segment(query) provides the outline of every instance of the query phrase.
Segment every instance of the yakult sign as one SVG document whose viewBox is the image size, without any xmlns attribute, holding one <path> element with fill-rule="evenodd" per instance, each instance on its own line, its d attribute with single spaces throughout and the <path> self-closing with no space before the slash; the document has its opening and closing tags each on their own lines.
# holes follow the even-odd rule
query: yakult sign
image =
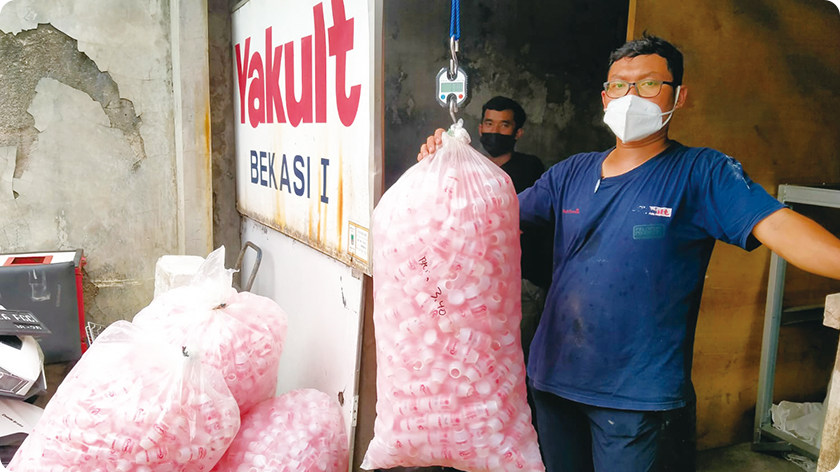
<svg viewBox="0 0 840 472">
<path fill-rule="evenodd" d="M 323 4 L 319 3 L 313 7 L 315 46 L 313 55 L 313 34 L 300 38 L 301 69 L 298 75 L 295 70 L 295 41 L 289 41 L 274 48 L 272 27 L 265 28 L 265 48 L 262 54 L 256 50 L 249 56 L 251 37 L 244 40 L 244 52 L 241 43 L 235 46 L 237 72 L 240 106 L 240 123 L 246 123 L 246 101 L 248 121 L 253 128 L 264 123 L 284 123 L 288 122 L 295 127 L 302 123 L 313 123 L 313 108 L 315 109 L 315 123 L 326 123 L 328 98 L 327 71 L 327 40 Z M 345 96 L 347 69 L 347 55 L 353 48 L 354 19 L 347 19 L 343 0 L 331 0 L 333 25 L 329 30 L 329 57 L 335 57 L 335 75 L 334 100 L 341 122 L 344 126 L 352 125 L 357 115 L 361 93 L 361 85 L 351 85 L 349 96 Z M 285 110 L 280 85 L 281 65 L 284 65 L 285 93 L 287 98 Z M 301 97 L 299 101 L 295 97 L 295 79 L 299 74 L 300 78 Z M 313 62 L 314 68 L 315 107 L 313 107 Z M 285 64 L 281 63 L 285 51 Z"/>
<path fill-rule="evenodd" d="M 238 209 L 245 215 L 348 263 L 368 269 L 367 235 L 372 207 L 371 189 L 373 164 L 373 118 L 371 113 L 373 98 L 373 53 L 368 0 L 251 0 L 233 14 L 233 57 L 235 68 L 235 96 Z"/>
</svg>

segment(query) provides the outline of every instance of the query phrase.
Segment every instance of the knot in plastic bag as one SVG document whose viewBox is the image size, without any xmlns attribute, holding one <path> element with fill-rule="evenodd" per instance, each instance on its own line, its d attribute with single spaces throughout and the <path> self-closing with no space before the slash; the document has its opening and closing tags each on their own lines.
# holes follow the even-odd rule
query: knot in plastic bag
<svg viewBox="0 0 840 472">
<path fill-rule="evenodd" d="M 197 308 L 214 309 L 226 303 L 231 294 L 233 275 L 237 270 L 225 268 L 225 247 L 222 246 L 210 253 L 190 282 L 189 287 L 182 295 L 182 299 L 188 297 L 192 299 L 191 304 Z"/>
<path fill-rule="evenodd" d="M 463 126 L 463 119 L 459 119 L 458 122 L 453 124 L 448 131 L 444 132 L 441 138 L 444 146 L 448 145 L 452 141 L 459 142 L 465 144 L 471 144 L 471 138 L 469 134 Z"/>
</svg>

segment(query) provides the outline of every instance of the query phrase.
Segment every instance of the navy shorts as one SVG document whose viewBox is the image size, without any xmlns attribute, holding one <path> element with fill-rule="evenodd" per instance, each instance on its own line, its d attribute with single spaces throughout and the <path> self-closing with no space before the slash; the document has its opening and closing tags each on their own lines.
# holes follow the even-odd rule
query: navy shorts
<svg viewBox="0 0 840 472">
<path fill-rule="evenodd" d="M 602 408 L 578 403 L 532 388 L 539 428 L 539 440 L 547 472 L 690 472 L 695 470 L 696 424 L 694 420 L 694 403 L 684 409 L 669 411 L 633 411 Z"/>
</svg>

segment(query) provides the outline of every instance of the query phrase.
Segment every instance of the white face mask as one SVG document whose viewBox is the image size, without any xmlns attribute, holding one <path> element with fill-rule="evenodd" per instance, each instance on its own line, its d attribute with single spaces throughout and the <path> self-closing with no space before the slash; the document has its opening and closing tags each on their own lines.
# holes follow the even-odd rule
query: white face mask
<svg viewBox="0 0 840 472">
<path fill-rule="evenodd" d="M 667 124 L 673 115 L 674 109 L 668 112 L 663 113 L 657 104 L 636 95 L 628 95 L 621 98 L 611 101 L 605 110 L 604 121 L 622 142 L 631 142 L 643 139 L 657 132 Z M 676 90 L 676 97 L 674 107 L 679 96 L 680 86 Z M 664 122 L 661 118 L 668 114 L 668 118 Z"/>
</svg>

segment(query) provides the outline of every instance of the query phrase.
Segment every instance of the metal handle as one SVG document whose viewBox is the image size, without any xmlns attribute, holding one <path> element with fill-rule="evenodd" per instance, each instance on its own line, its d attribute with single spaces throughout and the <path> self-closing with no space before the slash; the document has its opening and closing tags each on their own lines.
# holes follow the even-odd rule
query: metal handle
<svg viewBox="0 0 840 472">
<path fill-rule="evenodd" d="M 458 107 L 456 101 L 455 95 L 452 94 L 447 97 L 447 101 L 449 105 L 449 113 L 454 125 L 456 122 L 457 124 L 456 114 L 458 111 Z"/>
<path fill-rule="evenodd" d="M 261 263 L 262 255 L 262 250 L 256 245 L 250 241 L 247 241 L 240 250 L 234 269 L 240 271 L 246 250 L 250 247 L 256 252 L 256 259 L 250 275 L 248 279 L 247 284 L 242 287 L 242 291 L 250 291 Z"/>
<path fill-rule="evenodd" d="M 450 39 L 450 65 L 448 75 L 449 80 L 454 80 L 457 78 L 459 65 L 457 54 L 459 51 L 459 42 L 453 35 Z"/>
</svg>

